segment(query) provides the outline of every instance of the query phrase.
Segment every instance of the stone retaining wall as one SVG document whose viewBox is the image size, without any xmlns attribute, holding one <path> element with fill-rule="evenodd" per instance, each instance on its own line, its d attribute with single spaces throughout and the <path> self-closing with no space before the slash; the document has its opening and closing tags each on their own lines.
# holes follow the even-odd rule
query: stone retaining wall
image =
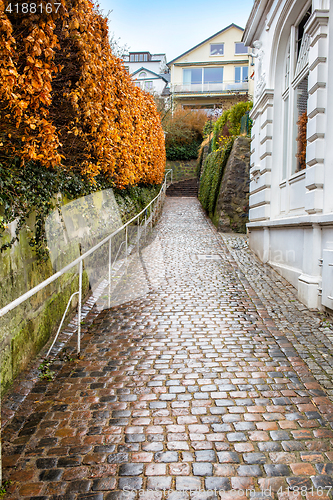
<svg viewBox="0 0 333 500">
<path fill-rule="evenodd" d="M 245 233 L 248 220 L 249 186 L 250 150 L 250 137 L 239 136 L 235 141 L 226 166 L 223 175 L 213 220 L 219 231 L 227 232 L 232 230 L 238 232 Z"/>
</svg>

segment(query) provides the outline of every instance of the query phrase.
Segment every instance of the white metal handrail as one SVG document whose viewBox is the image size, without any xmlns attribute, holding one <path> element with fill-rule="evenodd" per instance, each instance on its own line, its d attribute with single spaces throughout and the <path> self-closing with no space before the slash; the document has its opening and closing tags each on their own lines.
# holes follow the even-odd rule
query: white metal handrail
<svg viewBox="0 0 333 500">
<path fill-rule="evenodd" d="M 225 82 L 199 83 L 187 83 L 183 82 L 173 83 L 170 88 L 171 92 L 176 93 L 199 93 L 210 92 L 225 93 L 233 91 L 246 91 L 249 89 L 249 85 L 248 81 L 223 81 Z"/>
<path fill-rule="evenodd" d="M 79 290 L 75 293 L 79 295 L 78 306 L 78 330 L 77 349 L 78 355 L 80 352 L 81 328 L 82 287 L 83 261 L 101 247 L 105 244 L 109 242 L 109 295 L 110 293 L 112 272 L 111 253 L 111 242 L 112 238 L 125 229 L 126 233 L 126 255 L 127 253 L 127 227 L 131 224 L 143 214 L 145 213 L 145 220 L 146 218 L 146 211 L 150 206 L 154 206 L 155 201 L 158 200 L 158 208 L 160 205 L 161 197 L 164 192 L 164 195 L 167 187 L 167 176 L 170 175 L 170 181 L 172 184 L 172 170 L 167 170 L 165 176 L 164 181 L 160 190 L 157 196 L 140 212 L 129 221 L 101 241 L 82 255 L 60 270 L 27 292 L 8 304 L 0 310 L 0 317 L 1 317 L 18 306 L 56 280 L 61 276 L 77 265 L 79 265 Z M 67 311 L 69 306 L 68 304 L 65 314 Z M 153 214 L 151 209 L 151 211 L 151 217 Z M 138 228 L 141 226 L 138 223 Z M 71 300 L 74 294 L 73 294 L 70 299 Z"/>
<path fill-rule="evenodd" d="M 79 291 L 77 291 L 72 294 L 67 304 L 67 306 L 63 315 L 59 326 L 55 337 L 46 355 L 46 357 L 48 357 L 58 337 L 62 327 L 64 321 L 68 310 L 72 300 L 74 296 L 79 294 Z"/>
</svg>

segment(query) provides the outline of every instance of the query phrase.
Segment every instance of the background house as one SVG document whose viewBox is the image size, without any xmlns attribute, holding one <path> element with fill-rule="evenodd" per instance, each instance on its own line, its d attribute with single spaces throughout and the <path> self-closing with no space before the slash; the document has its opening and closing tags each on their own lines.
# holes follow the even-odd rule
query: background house
<svg viewBox="0 0 333 500">
<path fill-rule="evenodd" d="M 328 55 L 333 53 L 333 11 L 328 0 L 283 0 L 274 4 L 268 0 L 256 0 L 244 32 L 243 42 L 255 48 L 254 105 L 251 114 L 253 120 L 252 139 L 249 234 L 251 247 L 262 261 L 271 263 L 290 283 L 297 287 L 300 300 L 308 306 L 333 309 L 333 131 L 329 121 L 333 113 L 333 60 Z"/>
<path fill-rule="evenodd" d="M 166 54 L 152 54 L 147 51 L 145 52 L 131 52 L 123 57 L 124 63 L 126 68 L 129 72 L 131 74 L 136 71 L 142 67 L 144 67 L 158 74 L 168 72 Z"/>
<path fill-rule="evenodd" d="M 135 80 L 135 84 L 144 90 L 157 93 L 162 96 L 168 96 L 170 93 L 168 85 L 170 80 L 169 74 L 157 74 L 148 69 L 144 67 L 142 67 L 137 70 L 131 74 L 133 80 Z"/>
<path fill-rule="evenodd" d="M 174 103 L 195 108 L 229 107 L 240 100 L 248 100 L 251 90 L 248 48 L 241 41 L 243 29 L 234 24 L 225 28 L 179 56 L 168 63 L 171 74 L 171 82 L 170 89 Z"/>
<path fill-rule="evenodd" d="M 170 76 L 168 67 L 166 63 L 166 54 L 150 54 L 150 52 L 130 52 L 129 54 L 124 56 L 123 60 L 126 68 L 131 75 L 137 86 L 138 86 L 144 90 L 152 92 L 164 97 L 166 97 L 170 94 L 169 87 Z"/>
</svg>

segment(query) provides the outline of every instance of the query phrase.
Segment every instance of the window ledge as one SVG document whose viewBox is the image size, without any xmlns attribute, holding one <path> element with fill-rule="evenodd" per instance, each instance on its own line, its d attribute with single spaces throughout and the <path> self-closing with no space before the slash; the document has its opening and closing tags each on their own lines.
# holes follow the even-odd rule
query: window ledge
<svg viewBox="0 0 333 500">
<path fill-rule="evenodd" d="M 306 175 L 306 169 L 304 169 L 292 175 L 289 179 L 289 184 L 291 184 L 299 181 L 300 180 L 304 179 Z"/>
</svg>

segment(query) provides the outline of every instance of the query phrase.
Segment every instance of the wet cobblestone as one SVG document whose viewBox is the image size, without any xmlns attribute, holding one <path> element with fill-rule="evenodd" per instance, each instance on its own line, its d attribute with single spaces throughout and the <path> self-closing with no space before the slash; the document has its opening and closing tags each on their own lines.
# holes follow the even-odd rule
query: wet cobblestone
<svg viewBox="0 0 333 500">
<path fill-rule="evenodd" d="M 294 290 L 270 268 L 259 263 L 248 249 L 246 239 L 237 235 L 218 235 L 204 215 L 195 198 L 167 199 L 162 217 L 155 230 L 163 249 L 165 276 L 164 284 L 141 299 L 101 312 L 90 325 L 88 319 L 82 343 L 82 359 L 61 365 L 54 382 L 35 381 L 3 431 L 4 479 L 10 480 L 5 499 L 119 500 L 240 499 L 250 498 L 295 499 L 307 498 L 315 500 L 332 498 L 333 434 L 332 374 L 333 332 L 317 313 L 309 311 L 298 302 Z"/>
<path fill-rule="evenodd" d="M 236 272 L 242 280 L 246 279 L 247 283 L 251 286 L 274 323 L 292 344 L 301 359 L 306 363 L 314 378 L 318 380 L 329 397 L 333 402 L 333 329 L 324 319 L 324 315 L 320 313 L 313 313 L 297 300 L 296 290 L 267 264 L 262 264 L 249 249 L 247 239 L 244 235 L 228 234 L 220 234 L 221 241 L 226 244 L 236 263 L 237 267 Z M 249 319 L 255 320 L 250 314 Z"/>
</svg>

